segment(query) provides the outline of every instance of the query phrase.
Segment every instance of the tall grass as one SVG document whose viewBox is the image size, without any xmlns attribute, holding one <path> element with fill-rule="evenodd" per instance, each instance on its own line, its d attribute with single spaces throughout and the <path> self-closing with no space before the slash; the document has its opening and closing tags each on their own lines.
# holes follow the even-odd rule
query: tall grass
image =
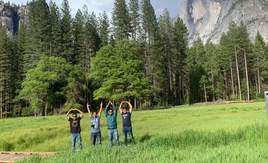
<svg viewBox="0 0 268 163">
<path fill-rule="evenodd" d="M 138 111 L 133 113 L 133 130 L 137 143 L 136 145 L 108 147 L 108 142 L 106 124 L 104 117 L 101 120 L 101 127 L 103 139 L 103 145 L 92 148 L 90 144 L 90 137 L 89 116 L 85 114 L 85 118 L 81 121 L 83 143 L 85 147 L 83 151 L 78 152 L 73 159 L 71 153 L 71 138 L 68 122 L 64 116 L 59 116 L 19 118 L 4 120 L 0 120 L 0 150 L 11 151 L 27 151 L 42 152 L 54 151 L 59 152 L 57 156 L 44 159 L 34 157 L 23 162 L 87 162 L 174 162 L 188 162 L 192 163 L 199 162 L 203 163 L 212 162 L 267 162 L 268 158 L 268 133 L 267 114 L 265 113 L 263 101 L 255 103 L 246 103 L 202 105 L 180 106 L 170 109 L 146 111 Z M 122 141 L 121 116 L 118 116 L 118 124 L 121 143 Z"/>
<path fill-rule="evenodd" d="M 31 163 L 40 162 L 44 163 L 51 162 L 55 162 L 59 163 L 70 162 L 78 163 L 85 162 L 90 162 L 94 163 L 99 162 L 105 163 L 114 162 L 176 162 L 202 162 L 206 163 L 209 162 L 213 163 L 238 162 L 244 163 L 261 162 L 267 162 L 268 156 L 268 133 L 268 125 L 254 125 L 239 129 L 233 132 L 222 130 L 211 132 L 187 130 L 179 134 L 175 134 L 155 137 L 147 141 L 139 141 L 138 145 L 120 146 L 116 146 L 111 148 L 107 146 L 88 147 L 82 151 L 77 152 L 75 156 L 72 156 L 71 153 L 62 153 L 57 156 L 46 159 L 35 157 L 22 162 Z"/>
</svg>

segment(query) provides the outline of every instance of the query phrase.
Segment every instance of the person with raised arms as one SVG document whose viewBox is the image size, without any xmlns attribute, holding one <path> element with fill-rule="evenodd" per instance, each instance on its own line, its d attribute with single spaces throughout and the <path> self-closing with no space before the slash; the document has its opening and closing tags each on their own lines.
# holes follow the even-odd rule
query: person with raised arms
<svg viewBox="0 0 268 163">
<path fill-rule="evenodd" d="M 132 130 L 132 125 L 131 120 L 132 110 L 133 108 L 130 102 L 126 101 L 123 101 L 120 103 L 119 110 L 122 116 L 122 126 L 124 138 L 124 144 L 127 145 L 127 135 L 129 135 L 133 144 L 135 144 L 135 141 Z M 126 108 L 130 107 L 129 108 L 129 109 Z"/>
<path fill-rule="evenodd" d="M 119 136 L 117 128 L 117 110 L 114 104 L 110 100 L 109 102 L 105 108 L 105 115 L 107 122 L 108 133 L 109 141 L 109 145 L 112 146 L 113 144 L 113 138 L 115 138 L 115 142 L 118 146 L 119 144 Z"/>
<path fill-rule="evenodd" d="M 101 144 L 101 138 L 100 121 L 101 115 L 103 108 L 103 103 L 101 102 L 98 112 L 97 111 L 97 110 L 90 109 L 90 105 L 88 104 L 87 103 L 87 108 L 89 115 L 90 113 L 91 121 L 91 141 L 92 145 L 96 145 L 96 141 L 98 140 L 98 143 Z"/>
<path fill-rule="evenodd" d="M 84 149 L 83 148 L 81 134 L 80 120 L 83 118 L 83 112 L 77 109 L 71 109 L 71 111 L 70 109 L 66 115 L 68 120 L 70 124 L 70 131 L 72 135 L 72 152 L 75 153 L 75 150 L 76 142 L 78 142 L 80 146 L 80 150 Z"/>
</svg>

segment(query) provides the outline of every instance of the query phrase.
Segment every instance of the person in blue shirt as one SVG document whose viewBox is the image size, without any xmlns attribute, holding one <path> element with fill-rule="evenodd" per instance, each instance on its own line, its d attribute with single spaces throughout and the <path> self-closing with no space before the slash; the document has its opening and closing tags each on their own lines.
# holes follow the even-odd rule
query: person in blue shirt
<svg viewBox="0 0 268 163">
<path fill-rule="evenodd" d="M 135 141 L 132 130 L 132 125 L 131 120 L 132 110 L 133 108 L 130 102 L 126 101 L 122 101 L 119 107 L 119 110 L 122 116 L 122 120 L 124 140 L 124 144 L 127 145 L 127 135 L 129 135 L 133 144 L 135 144 Z M 129 109 L 126 108 L 130 107 L 129 108 Z"/>
<path fill-rule="evenodd" d="M 94 112 L 93 109 L 90 109 L 90 105 L 88 103 L 87 105 L 87 109 L 90 115 L 91 119 L 90 118 L 91 134 L 91 141 L 92 145 L 96 145 L 96 141 L 98 140 L 98 143 L 101 144 L 101 138 L 100 121 L 101 115 L 103 108 L 103 103 L 101 102 L 98 113 L 96 110 Z"/>
<path fill-rule="evenodd" d="M 107 121 L 108 133 L 109 141 L 109 145 L 112 146 L 113 144 L 113 138 L 115 138 L 115 142 L 118 146 L 119 144 L 119 136 L 117 128 L 117 110 L 114 104 L 110 100 L 109 102 L 105 108 L 105 116 Z"/>
</svg>

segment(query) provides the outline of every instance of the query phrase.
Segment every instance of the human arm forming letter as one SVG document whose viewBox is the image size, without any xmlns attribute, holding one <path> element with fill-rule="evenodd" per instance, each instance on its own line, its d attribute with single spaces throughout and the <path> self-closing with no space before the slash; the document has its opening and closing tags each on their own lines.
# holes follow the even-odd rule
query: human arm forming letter
<svg viewBox="0 0 268 163">
<path fill-rule="evenodd" d="M 89 117 L 91 113 L 90 109 L 90 105 L 91 104 L 87 103 L 87 110 L 89 114 Z"/>
<path fill-rule="evenodd" d="M 101 117 L 101 114 L 103 110 L 103 102 L 101 102 L 98 114 L 99 117 Z"/>
<path fill-rule="evenodd" d="M 123 100 L 120 104 L 119 109 L 120 114 L 122 114 L 122 106 L 124 102 Z"/>
<path fill-rule="evenodd" d="M 132 113 L 133 107 L 132 105 L 129 101 L 127 102 L 129 106 L 129 112 Z"/>
</svg>

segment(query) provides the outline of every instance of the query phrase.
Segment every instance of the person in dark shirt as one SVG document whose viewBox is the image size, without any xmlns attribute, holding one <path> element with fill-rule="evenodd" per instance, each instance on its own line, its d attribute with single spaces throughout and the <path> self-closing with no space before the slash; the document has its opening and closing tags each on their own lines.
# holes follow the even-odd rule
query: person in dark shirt
<svg viewBox="0 0 268 163">
<path fill-rule="evenodd" d="M 72 152 L 75 153 L 75 148 L 76 142 L 78 142 L 80 146 L 81 151 L 83 148 L 82 143 L 81 132 L 80 121 L 83 117 L 83 112 L 79 111 L 81 110 L 76 109 L 72 109 L 68 111 L 67 115 L 66 115 L 70 124 L 70 131 L 72 135 Z M 79 116 L 78 114 L 79 112 Z"/>
<path fill-rule="evenodd" d="M 119 107 L 119 110 L 122 116 L 123 133 L 124 137 L 124 144 L 127 145 L 127 136 L 128 134 L 131 138 L 132 143 L 135 144 L 135 141 L 132 130 L 132 125 L 131 121 L 132 109 L 133 108 L 130 102 L 126 101 L 122 101 Z M 127 109 L 129 106 L 129 110 Z"/>
<path fill-rule="evenodd" d="M 98 143 L 101 144 L 101 139 L 100 122 L 101 115 L 103 108 L 103 104 L 101 101 L 100 107 L 98 113 L 97 111 L 93 111 L 93 109 L 90 109 L 90 105 L 88 103 L 87 105 L 87 109 L 90 115 L 90 119 L 91 133 L 91 141 L 92 145 L 95 145 L 97 140 L 98 140 Z"/>
</svg>

